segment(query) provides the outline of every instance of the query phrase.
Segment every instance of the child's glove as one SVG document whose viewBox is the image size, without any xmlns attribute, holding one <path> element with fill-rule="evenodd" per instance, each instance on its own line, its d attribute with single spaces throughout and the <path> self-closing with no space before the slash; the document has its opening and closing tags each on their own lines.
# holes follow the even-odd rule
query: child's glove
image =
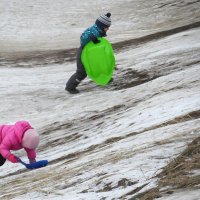
<svg viewBox="0 0 200 200">
<path fill-rule="evenodd" d="M 36 160 L 34 159 L 29 159 L 29 162 L 30 164 L 36 162 Z"/>
<path fill-rule="evenodd" d="M 114 79 L 111 77 L 111 78 L 108 83 L 108 84 L 112 83 Z"/>
<path fill-rule="evenodd" d="M 93 34 L 90 38 L 93 42 L 95 44 L 102 42 L 101 41 L 97 39 Z"/>
<path fill-rule="evenodd" d="M 19 162 L 19 158 L 18 158 L 12 154 L 10 154 L 7 159 L 13 163 L 15 163 Z"/>
</svg>

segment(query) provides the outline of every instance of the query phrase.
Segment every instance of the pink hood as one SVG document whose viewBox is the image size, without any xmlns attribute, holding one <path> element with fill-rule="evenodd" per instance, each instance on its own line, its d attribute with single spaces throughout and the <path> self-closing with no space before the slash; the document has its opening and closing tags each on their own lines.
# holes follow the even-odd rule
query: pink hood
<svg viewBox="0 0 200 200">
<path fill-rule="evenodd" d="M 27 129 L 29 130 L 25 131 L 22 141 L 22 146 L 30 149 L 36 149 L 39 143 L 39 136 L 37 132 L 36 133 L 35 129 Z"/>
<path fill-rule="evenodd" d="M 30 124 L 26 121 L 19 121 L 12 125 L 0 125 L 0 152 L 3 157 L 8 158 L 11 153 L 10 150 L 18 150 L 24 148 L 27 153 L 28 158 L 30 159 L 34 159 L 36 156 L 36 154 L 35 150 L 33 150 L 26 148 L 22 146 L 22 140 L 25 132 L 30 129 L 33 129 Z"/>
</svg>

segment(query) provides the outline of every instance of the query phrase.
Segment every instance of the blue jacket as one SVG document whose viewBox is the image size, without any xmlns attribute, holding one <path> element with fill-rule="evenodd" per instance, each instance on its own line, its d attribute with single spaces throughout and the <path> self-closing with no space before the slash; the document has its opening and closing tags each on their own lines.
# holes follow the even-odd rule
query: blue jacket
<svg viewBox="0 0 200 200">
<path fill-rule="evenodd" d="M 106 36 L 105 32 L 99 28 L 95 23 L 94 25 L 86 29 L 82 34 L 80 38 L 80 43 L 83 48 L 89 41 L 91 41 L 91 37 L 97 37 L 95 38 Z"/>
</svg>

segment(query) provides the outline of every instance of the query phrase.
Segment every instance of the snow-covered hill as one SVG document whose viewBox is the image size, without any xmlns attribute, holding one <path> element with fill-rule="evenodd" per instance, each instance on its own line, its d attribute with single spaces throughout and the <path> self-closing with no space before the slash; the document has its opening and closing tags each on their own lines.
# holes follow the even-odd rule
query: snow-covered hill
<svg viewBox="0 0 200 200">
<path fill-rule="evenodd" d="M 83 1 L 78 4 L 74 1 L 53 1 L 41 0 L 33 1 L 1 0 L 0 4 L 1 12 L 0 31 L 0 113 L 1 118 L 0 123 L 11 123 L 23 119 L 28 120 L 39 132 L 41 141 L 38 151 L 38 159 L 48 159 L 50 163 L 47 167 L 36 170 L 29 171 L 19 164 L 6 163 L 1 169 L 0 176 L 0 198 L 21 200 L 28 199 L 77 199 L 98 200 L 125 199 L 152 199 L 157 198 L 161 200 L 186 199 L 198 200 L 200 192 L 199 164 L 200 110 L 200 23 L 199 1 L 180 0 L 176 1 L 130 1 Z M 65 83 L 75 70 L 75 50 L 78 46 L 78 39 L 81 31 L 94 21 L 95 17 L 104 9 L 112 12 L 113 25 L 109 33 L 109 38 L 113 43 L 116 59 L 116 70 L 114 76 L 114 82 L 104 88 L 96 85 L 87 78 L 79 87 L 81 93 L 77 95 L 70 95 L 64 91 Z M 17 155 L 27 162 L 26 157 L 23 151 L 19 151 Z"/>
</svg>

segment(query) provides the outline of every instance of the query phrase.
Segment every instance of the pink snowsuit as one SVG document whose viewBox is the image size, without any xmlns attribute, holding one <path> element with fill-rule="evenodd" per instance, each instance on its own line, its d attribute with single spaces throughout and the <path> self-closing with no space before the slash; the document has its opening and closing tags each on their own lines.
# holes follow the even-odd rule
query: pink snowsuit
<svg viewBox="0 0 200 200">
<path fill-rule="evenodd" d="M 25 148 L 22 145 L 22 139 L 25 132 L 26 131 L 29 129 L 33 129 L 30 124 L 26 121 L 19 121 L 12 125 L 0 125 L 0 154 L 5 158 L 9 160 L 9 158 L 8 158 L 11 154 L 10 150 L 21 150 L 23 147 L 27 153 L 27 157 L 30 159 L 34 159 L 36 158 L 36 154 L 35 150 L 30 150 L 32 149 Z"/>
</svg>

